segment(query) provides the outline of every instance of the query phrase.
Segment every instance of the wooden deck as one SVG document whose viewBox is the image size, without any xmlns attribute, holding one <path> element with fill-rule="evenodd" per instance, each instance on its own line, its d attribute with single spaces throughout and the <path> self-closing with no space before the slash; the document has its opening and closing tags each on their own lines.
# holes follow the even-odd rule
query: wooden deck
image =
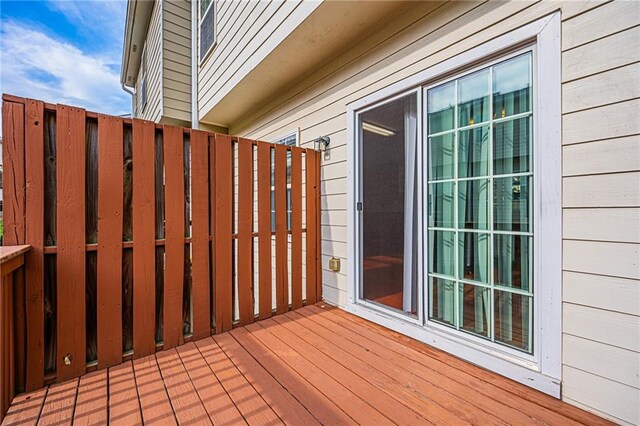
<svg viewBox="0 0 640 426">
<path fill-rule="evenodd" d="M 320 305 L 305 308 L 172 349 L 27 394 L 16 397 L 3 424 L 103 424 L 217 424 L 295 425 L 310 424 L 499 424 L 604 424 L 604 420 L 543 394 L 334 308 Z"/>
</svg>

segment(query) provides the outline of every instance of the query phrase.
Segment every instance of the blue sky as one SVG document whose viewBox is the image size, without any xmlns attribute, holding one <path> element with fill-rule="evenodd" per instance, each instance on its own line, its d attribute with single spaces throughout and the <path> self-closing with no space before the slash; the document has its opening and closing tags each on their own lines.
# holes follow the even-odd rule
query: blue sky
<svg viewBox="0 0 640 426">
<path fill-rule="evenodd" d="M 126 6 L 126 0 L 60 0 L 24 1 L 0 0 L 0 89 L 4 93 L 44 100 L 53 103 L 63 103 L 86 108 L 93 111 L 112 114 L 130 113 L 130 96 L 121 89 L 119 80 Z"/>
</svg>

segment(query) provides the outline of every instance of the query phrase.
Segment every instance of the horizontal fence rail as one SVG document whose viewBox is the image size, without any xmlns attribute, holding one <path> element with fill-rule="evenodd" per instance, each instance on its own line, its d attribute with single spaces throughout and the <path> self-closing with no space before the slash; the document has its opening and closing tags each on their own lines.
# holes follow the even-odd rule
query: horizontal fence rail
<svg viewBox="0 0 640 426">
<path fill-rule="evenodd" d="M 15 311 L 25 325 L 15 328 L 16 389 L 29 391 L 119 363 L 179 345 L 186 340 L 203 337 L 320 301 L 321 295 L 320 244 L 320 155 L 315 150 L 278 145 L 144 121 L 92 113 L 80 108 L 3 95 L 4 186 L 4 245 L 30 244 L 23 273 L 13 279 Z"/>
</svg>

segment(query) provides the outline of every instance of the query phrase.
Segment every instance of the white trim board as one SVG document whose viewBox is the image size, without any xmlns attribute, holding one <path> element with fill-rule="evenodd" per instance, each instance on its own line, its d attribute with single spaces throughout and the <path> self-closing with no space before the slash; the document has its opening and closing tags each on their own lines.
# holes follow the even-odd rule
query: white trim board
<svg viewBox="0 0 640 426">
<path fill-rule="evenodd" d="M 347 274 L 348 286 L 346 310 L 362 317 L 429 344 L 555 397 L 560 398 L 562 358 L 562 280 L 561 107 L 561 64 L 560 13 L 556 12 L 451 58 L 364 97 L 347 105 L 348 187 L 347 223 Z M 356 124 L 357 114 L 373 105 L 427 85 L 481 63 L 486 63 L 524 47 L 531 47 L 535 50 L 534 69 L 534 129 L 536 147 L 533 152 L 534 171 L 534 232 L 536 236 L 534 248 L 535 293 L 534 354 L 519 356 L 514 351 L 502 350 L 491 345 L 484 345 L 432 326 L 393 314 L 372 304 L 357 300 L 357 287 L 360 282 L 360 244 L 356 216 L 356 208 L 359 180 L 357 175 L 358 165 L 358 139 Z M 425 282 L 421 270 L 419 282 Z"/>
</svg>

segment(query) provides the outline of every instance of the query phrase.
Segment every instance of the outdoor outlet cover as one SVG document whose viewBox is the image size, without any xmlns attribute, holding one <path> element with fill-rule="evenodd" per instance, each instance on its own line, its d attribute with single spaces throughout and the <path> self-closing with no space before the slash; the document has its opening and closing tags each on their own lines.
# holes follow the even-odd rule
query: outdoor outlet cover
<svg viewBox="0 0 640 426">
<path fill-rule="evenodd" d="M 329 268 L 331 271 L 338 272 L 340 271 L 340 259 L 335 257 L 332 257 L 329 261 Z"/>
</svg>

